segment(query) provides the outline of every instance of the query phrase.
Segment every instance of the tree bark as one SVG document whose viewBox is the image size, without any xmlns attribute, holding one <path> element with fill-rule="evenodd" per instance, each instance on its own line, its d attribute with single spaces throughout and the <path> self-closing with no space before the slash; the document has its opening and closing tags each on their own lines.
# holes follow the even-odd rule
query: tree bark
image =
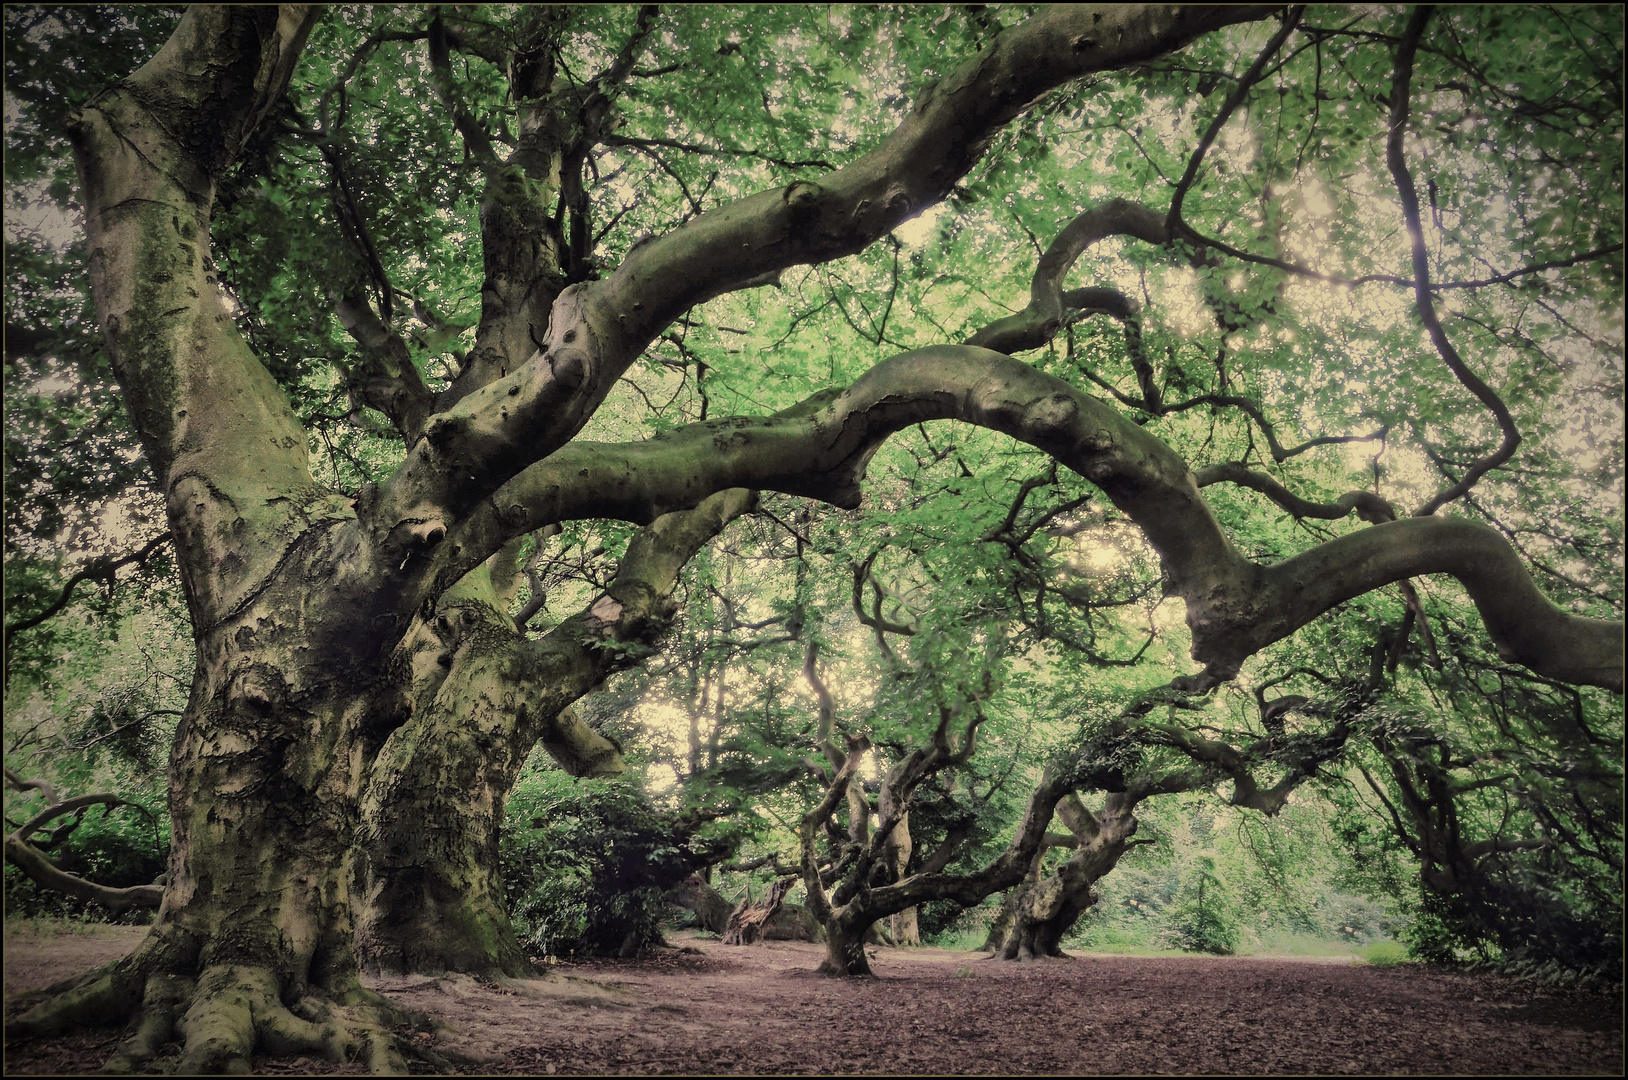
<svg viewBox="0 0 1628 1080">
<path fill-rule="evenodd" d="M 669 891 L 669 899 L 694 913 L 703 928 L 721 936 L 727 929 L 732 908 L 722 896 L 697 874 L 692 874 Z"/>
<path fill-rule="evenodd" d="M 817 969 L 817 973 L 841 977 L 868 978 L 873 976 L 865 950 L 867 932 L 875 922 L 876 916 L 865 917 L 856 911 L 851 917 L 825 920 L 827 954 Z"/>
<path fill-rule="evenodd" d="M 878 809 L 879 817 L 884 820 L 897 816 L 897 824 L 882 841 L 882 863 L 889 883 L 904 879 L 914 849 L 911 835 L 908 810 L 893 806 L 890 797 L 895 788 L 884 783 Z M 889 916 L 888 931 L 894 946 L 917 946 L 921 944 L 918 920 L 918 908 L 913 906 Z"/>
<path fill-rule="evenodd" d="M 367 971 L 528 975 L 533 971 L 507 916 L 497 848 L 508 794 L 538 741 L 573 775 L 616 775 L 623 769 L 618 748 L 577 719 L 569 707 L 614 671 L 634 661 L 633 647 L 647 647 L 671 620 L 670 597 L 685 563 L 730 522 L 756 505 L 753 494 L 739 489 L 720 492 L 693 510 L 664 516 L 636 534 L 606 594 L 535 643 L 524 638 L 500 604 L 485 566 L 448 593 L 435 620 L 418 628 L 398 652 L 394 668 L 411 687 L 412 716 L 385 740 L 363 799 L 359 839 L 364 887 L 358 930 L 361 963 Z"/>
<path fill-rule="evenodd" d="M 404 1066 L 387 1026 L 399 1017 L 358 983 L 350 899 L 355 869 L 352 843 L 381 663 L 395 639 L 376 621 L 375 564 L 358 543 L 354 509 L 311 481 L 302 431 L 279 388 L 239 336 L 205 259 L 215 182 L 286 85 L 314 15 L 303 8 L 192 8 L 157 57 L 74 113 L 69 129 L 83 186 L 92 286 L 106 345 L 167 507 L 198 652 L 191 696 L 175 737 L 168 794 L 173 825 L 168 884 L 153 929 L 129 957 L 29 1011 L 7 1027 L 11 1039 L 140 1016 L 135 1035 L 110 1065 L 130 1069 L 149 1059 L 179 1025 L 187 1037 L 180 1072 L 245 1069 L 257 1041 L 398 1070 Z"/>
<path fill-rule="evenodd" d="M 1137 798 L 1127 793 L 1109 793 L 1102 811 L 1092 815 L 1073 794 L 1059 804 L 1059 815 L 1076 835 L 1076 847 L 1060 869 L 1026 886 L 1017 895 L 1012 911 L 1012 921 L 997 954 L 1006 961 L 1066 957 L 1060 943 L 1085 911 L 1097 900 L 1092 886 L 1114 869 L 1138 828 L 1133 812 Z"/>
<path fill-rule="evenodd" d="M 794 878 L 785 878 L 776 881 L 762 900 L 754 902 L 744 899 L 729 914 L 722 942 L 729 945 L 750 945 L 764 936 L 768 924 L 775 919 L 781 910 L 785 897 L 795 882 Z"/>
<path fill-rule="evenodd" d="M 842 169 L 712 210 L 636 249 L 607 277 L 562 288 L 560 236 L 540 225 L 541 194 L 518 183 L 525 168 L 546 188 L 570 139 L 545 137 L 547 79 L 516 91 L 526 155 L 508 171 L 474 151 L 489 180 L 481 215 L 487 284 L 474 364 L 443 399 L 397 416 L 412 445 L 400 470 L 353 500 L 313 481 L 302 431 L 286 396 L 243 339 L 207 258 L 215 186 L 286 88 L 315 15 L 305 8 L 193 7 L 147 65 L 79 107 L 69 125 L 83 191 L 92 290 L 109 355 L 165 504 L 198 652 L 191 697 L 175 738 L 168 795 L 174 824 L 169 879 L 153 931 L 129 958 L 15 1020 L 9 1038 L 140 1017 L 115 1066 L 145 1063 L 179 1025 L 186 1036 L 181 1072 L 246 1068 L 256 1044 L 402 1068 L 389 1027 L 400 1018 L 360 988 L 354 937 L 357 881 L 369 900 L 360 938 L 370 968 L 516 970 L 522 961 L 505 922 L 493 856 L 506 794 L 529 747 L 540 739 L 586 769 L 608 767 L 610 752 L 559 720 L 567 706 L 658 631 L 688 541 L 648 544 L 649 573 L 634 574 L 540 642 L 503 626 L 503 607 L 457 591 L 501 546 L 538 527 L 582 517 L 618 517 L 664 529 L 737 486 L 766 487 L 853 507 L 867 462 L 887 434 L 927 419 L 952 418 L 1005 432 L 1045 450 L 1095 483 L 1145 532 L 1187 610 L 1203 687 L 1231 677 L 1247 657 L 1346 599 L 1394 580 L 1444 571 L 1464 582 L 1502 653 L 1554 678 L 1622 690 L 1621 624 L 1577 618 L 1550 605 L 1497 534 L 1467 521 L 1429 518 L 1383 523 L 1266 568 L 1242 558 L 1222 532 L 1182 459 L 1102 403 L 999 353 L 964 347 L 925 349 L 886 361 L 852 387 L 776 417 L 697 424 L 633 446 L 572 442 L 643 348 L 693 305 L 798 265 L 855 253 L 948 194 L 1000 129 L 1046 91 L 1081 75 L 1142 63 L 1223 25 L 1266 17 L 1272 8 L 1058 7 L 1002 34 L 982 55 L 925 90 L 893 135 Z M 830 961 L 840 974 L 868 974 L 862 934 L 874 921 L 940 895 L 971 903 L 1018 880 L 1031 864 L 1063 781 L 1044 783 L 1007 853 L 975 875 L 918 874 L 866 889 L 835 918 L 815 879 L 809 905 L 831 927 Z M 1053 331 L 1057 272 L 1030 316 L 1042 335 Z M 1061 268 L 1089 230 L 1081 225 L 1047 263 Z"/>
</svg>

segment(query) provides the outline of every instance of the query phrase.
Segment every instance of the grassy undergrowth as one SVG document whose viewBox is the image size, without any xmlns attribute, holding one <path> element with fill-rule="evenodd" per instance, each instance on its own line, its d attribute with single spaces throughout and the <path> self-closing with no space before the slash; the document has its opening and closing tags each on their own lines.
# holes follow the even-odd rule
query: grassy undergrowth
<svg viewBox="0 0 1628 1080">
<path fill-rule="evenodd" d="M 1332 939 L 1304 933 L 1272 932 L 1244 939 L 1237 952 L 1237 956 L 1350 959 L 1378 965 L 1389 966 L 1408 962 L 1406 947 L 1394 940 L 1384 939 L 1364 944 L 1346 939 Z M 1197 954 L 1169 947 L 1158 933 L 1142 932 L 1111 924 L 1092 927 L 1070 938 L 1064 945 L 1068 951 L 1132 956 L 1171 957 Z M 925 944 L 952 952 L 976 951 L 982 946 L 987 932 L 983 928 L 953 928 L 929 939 Z"/>
<path fill-rule="evenodd" d="M 74 935 L 81 936 L 92 936 L 127 932 L 132 928 L 128 925 L 82 919 L 45 916 L 8 916 L 4 921 L 4 936 L 7 941 L 14 937 L 29 938 L 50 938 Z"/>
</svg>

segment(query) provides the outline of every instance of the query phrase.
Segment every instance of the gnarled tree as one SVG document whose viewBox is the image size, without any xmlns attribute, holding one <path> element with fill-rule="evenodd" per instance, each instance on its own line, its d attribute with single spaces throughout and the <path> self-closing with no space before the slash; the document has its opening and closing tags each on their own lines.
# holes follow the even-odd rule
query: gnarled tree
<svg viewBox="0 0 1628 1080">
<path fill-rule="evenodd" d="M 67 123 L 80 183 L 89 272 L 103 342 L 164 506 L 197 646 L 196 678 L 171 759 L 171 873 L 153 931 L 129 958 L 15 1020 L 8 1038 L 47 1034 L 86 1020 L 141 1019 L 116 1064 L 136 1065 L 181 1030 L 184 1071 L 241 1068 L 255 1050 L 366 1054 L 375 1067 L 400 1066 L 386 1005 L 360 989 L 357 966 L 517 968 L 486 878 L 504 790 L 532 740 L 554 741 L 585 762 L 604 747 L 560 729 L 561 711 L 652 634 L 679 565 L 758 490 L 857 506 L 867 466 L 889 436 L 929 421 L 954 420 L 1011 436 L 1088 481 L 1144 535 L 1191 630 L 1192 691 L 1231 680 L 1250 657 L 1356 596 L 1405 579 L 1447 574 L 1462 583 L 1502 655 L 1552 680 L 1622 691 L 1622 624 L 1608 603 L 1564 611 L 1532 582 L 1534 559 L 1504 537 L 1509 499 L 1479 519 L 1443 514 L 1506 475 L 1545 388 L 1476 374 L 1512 350 L 1545 349 L 1506 320 L 1509 286 L 1546 285 L 1520 312 L 1571 332 L 1597 272 L 1621 272 L 1617 182 L 1588 162 L 1620 127 L 1598 62 L 1539 101 L 1515 95 L 1447 16 L 1327 13 L 1259 7 L 1065 6 L 1003 26 L 968 20 L 949 69 L 929 72 L 944 37 L 907 18 L 910 86 L 858 134 L 839 108 L 817 117 L 759 81 L 769 52 L 820 37 L 825 58 L 804 73 L 835 86 L 860 76 L 831 62 L 898 15 L 858 8 L 818 28 L 769 10 L 756 36 L 706 10 L 525 8 L 499 23 L 461 9 L 189 8 L 161 50 L 76 107 Z M 1067 200 L 1021 316 L 945 327 L 927 310 L 904 350 L 849 381 L 833 358 L 802 405 L 717 420 L 717 351 L 697 355 L 687 337 L 705 304 L 861 253 L 943 200 L 1038 200 L 1037 188 L 1003 180 L 1051 140 L 1085 148 L 1117 131 L 1121 176 L 1051 176 Z M 1326 431 L 1286 451 L 1275 436 L 1312 404 L 1250 366 L 1257 355 L 1328 381 L 1320 361 L 1272 343 L 1272 320 L 1293 309 L 1332 367 L 1357 362 L 1284 282 L 1330 280 L 1405 294 L 1408 309 L 1350 350 L 1446 375 L 1415 391 L 1482 405 L 1501 433 L 1491 453 L 1453 417 L 1411 417 L 1416 475 L 1394 491 L 1393 504 L 1424 484 L 1415 512 L 1284 552 L 1234 542 L 1199 478 L 1240 483 L 1288 507 L 1289 472 L 1257 478 L 1257 429 L 1278 468 L 1311 448 L 1352 442 L 1350 409 L 1331 408 Z M 537 641 L 505 620 L 511 546 L 553 525 L 615 519 L 652 530 L 581 616 Z M 1415 181 L 1419 149 L 1471 138 L 1479 115 L 1565 117 L 1553 139 L 1508 128 L 1587 184 L 1587 211 L 1540 194 L 1506 244 L 1477 248 L 1477 184 L 1522 185 L 1469 145 L 1426 185 L 1432 211 L 1455 222 L 1427 236 Z M 1309 267 L 1296 253 L 1295 155 L 1280 136 L 1267 149 L 1256 107 L 1302 135 L 1299 157 L 1339 176 L 1363 137 L 1382 145 L 1396 200 L 1352 223 L 1405 244 L 1335 240 L 1342 257 Z M 1087 244 L 1112 237 L 1196 268 L 1217 328 L 1148 345 L 1154 297 L 1062 286 Z M 691 378 L 698 413 L 621 427 L 606 403 L 644 355 Z M 1115 369 L 1015 360 L 1010 353 L 1073 342 L 1074 323 L 1094 311 L 1126 319 L 1125 391 Z M 738 100 L 762 103 L 761 146 L 716 142 L 724 117 L 675 130 L 670 115 Z M 854 317 L 838 282 L 831 301 L 874 351 L 889 345 L 890 300 Z M 840 167 L 773 148 L 787 114 L 821 137 Z M 1165 440 L 1156 422 L 1208 408 L 1229 437 Z M 1200 134 L 1163 108 L 1230 88 Z M 424 903 L 460 917 L 415 952 L 406 942 Z M 1567 44 L 1570 25 L 1535 36 L 1553 56 L 1620 43 Z M 1201 74 L 1190 77 L 1160 59 L 1187 46 L 1201 53 Z M 1461 327 L 1437 311 L 1444 290 L 1472 298 Z M 363 428 L 372 451 L 329 437 L 339 421 Z M 1033 804 L 1042 818 L 1068 785 L 1055 774 Z M 1340 135 L 1321 113 L 1338 68 Z M 673 202 L 641 205 L 640 189 L 672 180 Z M 1067 107 L 1087 122 L 1072 136 L 1048 121 Z M 1159 117 L 1121 121 L 1144 93 Z M 417 159 L 419 127 L 445 136 Z M 695 161 L 749 163 L 728 177 Z M 1250 512 L 1218 498 L 1235 528 Z M 478 271 L 450 256 L 480 247 Z M 383 100 L 409 78 L 424 91 Z M 1442 281 L 1482 259 L 1494 269 Z"/>
</svg>

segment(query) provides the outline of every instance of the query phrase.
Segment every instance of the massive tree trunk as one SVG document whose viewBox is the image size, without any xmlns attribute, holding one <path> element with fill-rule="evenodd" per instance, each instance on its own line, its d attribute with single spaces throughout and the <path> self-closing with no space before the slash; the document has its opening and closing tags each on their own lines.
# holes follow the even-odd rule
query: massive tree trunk
<svg viewBox="0 0 1628 1080">
<path fill-rule="evenodd" d="M 530 974 L 531 966 L 510 925 L 499 871 L 498 838 L 507 793 L 530 745 L 512 748 L 511 738 L 530 704 L 515 700 L 524 692 L 523 643 L 507 615 L 473 596 L 444 607 L 436 620 L 448 641 L 423 626 L 402 650 L 411 655 L 433 654 L 412 666 L 445 675 L 435 686 L 414 686 L 414 716 L 386 739 L 362 802 L 358 840 L 363 882 L 358 915 L 358 953 L 365 970 L 390 973 L 455 971 L 486 976 Z"/>
<path fill-rule="evenodd" d="M 734 488 L 710 497 L 694 510 L 665 515 L 635 535 L 606 594 L 537 641 L 527 641 L 509 617 L 484 565 L 443 597 L 437 617 L 419 626 L 399 650 L 394 669 L 410 686 L 411 717 L 385 740 L 362 803 L 361 853 L 365 903 L 359 914 L 358 941 L 362 965 L 368 971 L 526 975 L 533 970 L 508 921 L 497 848 L 508 794 L 533 747 L 540 742 L 562 766 L 577 776 L 616 775 L 623 769 L 619 749 L 578 718 L 570 706 L 615 670 L 627 666 L 669 623 L 670 598 L 684 564 L 727 524 L 756 505 L 752 493 Z"/>
<path fill-rule="evenodd" d="M 820 974 L 843 977 L 868 978 L 873 976 L 865 949 L 867 932 L 877 919 L 857 907 L 852 907 L 841 915 L 826 919 L 823 924 L 826 934 L 827 954 L 816 970 Z"/>
<path fill-rule="evenodd" d="M 352 942 L 353 836 L 366 765 L 383 660 L 397 638 L 376 606 L 378 570 L 347 500 L 312 483 L 303 434 L 280 390 L 240 338 L 206 261 L 214 183 L 285 86 L 313 17 L 302 9 L 191 9 L 166 47 L 144 68 L 83 106 L 70 130 L 83 183 L 93 288 L 107 346 L 167 507 L 197 645 L 197 671 L 172 752 L 169 795 L 173 826 L 168 886 L 153 929 L 132 955 L 17 1019 L 8 1036 L 49 1033 L 87 1022 L 118 1022 L 138 1011 L 143 1021 L 114 1064 L 129 1067 L 149 1058 L 177 1026 L 187 1035 L 180 1072 L 244 1068 L 256 1042 L 343 1059 L 364 1054 L 375 1067 L 400 1067 L 384 1011 L 360 988 Z M 329 1022 L 335 1007 L 353 1006 L 344 1024 Z"/>
<path fill-rule="evenodd" d="M 1040 881 L 1046 854 L 1053 847 L 1072 847 L 1078 842 L 1074 836 L 1060 833 L 1047 833 L 1022 880 L 1008 892 L 987 927 L 985 939 L 978 951 L 1000 953 L 1012 932 L 1019 904 L 1028 891 Z M 1072 793 L 1059 803 L 1059 807 L 1071 800 L 1077 801 L 1077 796 Z"/>
</svg>

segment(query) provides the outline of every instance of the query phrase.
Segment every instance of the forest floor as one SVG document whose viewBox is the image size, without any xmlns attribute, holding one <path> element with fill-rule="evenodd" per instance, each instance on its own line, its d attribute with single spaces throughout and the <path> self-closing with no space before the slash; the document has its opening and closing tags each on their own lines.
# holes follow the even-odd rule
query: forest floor
<svg viewBox="0 0 1628 1080">
<path fill-rule="evenodd" d="M 834 980 L 813 974 L 824 947 L 787 941 L 734 947 L 680 933 L 673 948 L 639 960 L 598 960 L 558 965 L 547 980 L 502 985 L 455 977 L 368 980 L 393 999 L 447 1023 L 436 1044 L 483 1061 L 469 1073 L 524 1074 L 969 1074 L 1622 1074 L 1623 1052 L 1621 995 L 1546 989 L 1500 977 L 1409 966 L 1379 967 L 1342 960 L 1082 955 L 1070 960 L 1019 964 L 987 960 L 982 953 L 883 948 L 874 949 L 875 980 Z M 25 924 L 6 930 L 5 999 L 123 955 L 140 940 L 141 928 L 103 926 L 81 933 L 44 933 Z M 7 1049 L 6 1075 L 88 1073 L 113 1053 L 124 1033 L 105 1029 Z M 255 1062 L 266 1074 L 347 1072 L 320 1060 Z"/>
</svg>

